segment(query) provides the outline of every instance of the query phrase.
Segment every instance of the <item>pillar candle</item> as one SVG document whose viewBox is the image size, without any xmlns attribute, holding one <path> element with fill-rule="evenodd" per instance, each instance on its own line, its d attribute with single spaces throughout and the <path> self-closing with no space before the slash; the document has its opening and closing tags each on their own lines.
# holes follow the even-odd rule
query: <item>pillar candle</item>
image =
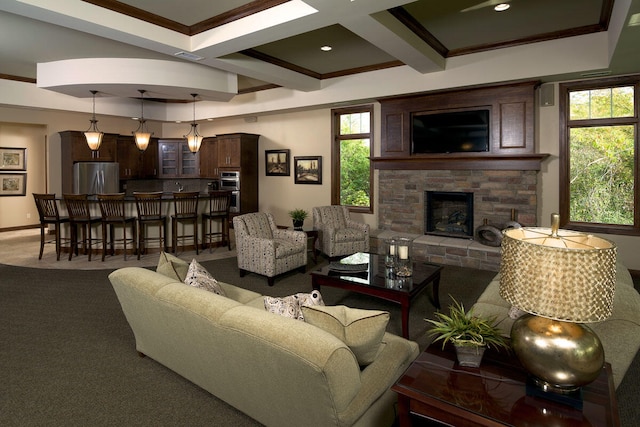
<svg viewBox="0 0 640 427">
<path fill-rule="evenodd" d="M 398 255 L 400 259 L 408 259 L 408 249 L 410 249 L 406 246 L 399 246 L 398 249 Z"/>
</svg>

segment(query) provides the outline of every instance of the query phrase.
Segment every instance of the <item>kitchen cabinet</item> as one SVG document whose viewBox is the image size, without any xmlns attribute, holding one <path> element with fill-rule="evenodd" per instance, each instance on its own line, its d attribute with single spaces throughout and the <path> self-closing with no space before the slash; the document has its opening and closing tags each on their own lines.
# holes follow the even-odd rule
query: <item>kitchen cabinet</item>
<svg viewBox="0 0 640 427">
<path fill-rule="evenodd" d="M 239 199 L 239 211 L 233 214 L 242 214 L 258 211 L 258 145 L 259 135 L 242 133 L 231 134 L 217 135 L 216 140 L 218 156 L 218 166 L 219 172 L 228 171 L 240 171 L 240 176 L 239 181 L 240 187 L 238 195 Z"/>
<path fill-rule="evenodd" d="M 219 178 L 218 155 L 218 149 L 217 142 L 215 137 L 208 137 L 203 139 L 199 152 L 200 158 L 200 178 L 206 178 L 217 179 Z"/>
<path fill-rule="evenodd" d="M 117 145 L 117 160 L 119 164 L 120 175 L 120 179 L 152 178 L 157 176 L 158 152 L 158 143 L 157 139 L 151 139 L 147 148 L 144 152 L 140 152 L 135 143 L 134 136 L 119 135 Z"/>
<path fill-rule="evenodd" d="M 189 149 L 186 140 L 182 139 L 176 139 L 172 140 L 164 139 L 158 140 L 158 154 L 159 178 L 167 178 L 186 177 L 195 178 L 199 177 L 200 166 L 199 153 L 192 153 Z"/>
<path fill-rule="evenodd" d="M 230 135 L 221 135 L 217 136 L 218 158 L 218 166 L 222 168 L 240 168 L 241 164 L 242 156 L 241 152 L 243 137 L 244 134 L 234 134 Z"/>
</svg>

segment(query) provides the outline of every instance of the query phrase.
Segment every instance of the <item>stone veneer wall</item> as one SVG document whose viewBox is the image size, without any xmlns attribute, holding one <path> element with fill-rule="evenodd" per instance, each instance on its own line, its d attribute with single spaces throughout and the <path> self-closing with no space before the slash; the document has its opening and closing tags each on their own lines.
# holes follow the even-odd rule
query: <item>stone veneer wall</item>
<svg viewBox="0 0 640 427">
<path fill-rule="evenodd" d="M 424 191 L 457 191 L 474 193 L 474 230 L 487 219 L 487 223 L 501 229 L 504 224 L 511 220 L 512 209 L 515 209 L 517 221 L 524 226 L 537 226 L 537 171 L 467 170 L 379 170 L 378 234 L 372 239 L 388 238 L 391 232 L 410 235 L 414 238 L 413 251 L 416 260 L 498 271 L 500 256 L 500 248 L 486 246 L 469 239 L 425 235 Z M 375 252 L 383 249 L 378 247 L 380 242 L 374 242 Z"/>
<path fill-rule="evenodd" d="M 424 234 L 425 228 L 424 219 L 424 191 L 457 191 L 474 193 L 474 231 L 487 218 L 488 224 L 501 228 L 503 224 L 511 220 L 511 210 L 515 208 L 517 221 L 524 226 L 537 226 L 537 171 L 467 170 L 379 170 L 379 181 L 378 228 L 384 230 L 389 230 L 415 234 Z"/>
</svg>

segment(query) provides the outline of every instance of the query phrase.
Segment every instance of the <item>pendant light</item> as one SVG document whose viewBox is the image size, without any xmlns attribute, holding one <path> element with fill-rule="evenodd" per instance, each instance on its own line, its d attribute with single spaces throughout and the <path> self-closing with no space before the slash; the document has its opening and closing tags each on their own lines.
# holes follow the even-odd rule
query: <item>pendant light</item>
<svg viewBox="0 0 640 427">
<path fill-rule="evenodd" d="M 153 133 L 149 132 L 145 125 L 146 121 L 144 118 L 144 96 L 145 90 L 138 90 L 141 95 L 141 115 L 139 119 L 139 125 L 137 129 L 133 132 L 132 132 L 135 137 L 135 142 L 138 149 L 143 152 L 147 149 L 150 139 Z"/>
<path fill-rule="evenodd" d="M 202 142 L 203 136 L 199 135 L 197 129 L 197 125 L 195 117 L 195 106 L 197 94 L 190 94 L 193 98 L 193 121 L 191 125 L 191 129 L 189 133 L 183 136 L 187 139 L 189 149 L 193 154 L 198 152 Z"/>
<path fill-rule="evenodd" d="M 95 115 L 95 96 L 98 91 L 92 90 L 91 92 L 93 96 L 93 113 L 90 126 L 88 130 L 84 132 L 85 137 L 89 148 L 93 151 L 97 151 L 101 144 L 104 133 L 98 130 L 97 126 L 97 122 Z"/>
</svg>

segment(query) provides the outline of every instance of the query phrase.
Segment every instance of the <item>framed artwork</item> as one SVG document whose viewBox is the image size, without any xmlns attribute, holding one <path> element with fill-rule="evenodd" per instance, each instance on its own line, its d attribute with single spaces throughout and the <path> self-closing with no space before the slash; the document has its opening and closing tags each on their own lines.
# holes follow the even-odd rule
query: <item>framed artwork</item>
<svg viewBox="0 0 640 427">
<path fill-rule="evenodd" d="M 26 173 L 21 173 L 19 174 L 0 174 L 0 196 L 26 196 Z"/>
<path fill-rule="evenodd" d="M 0 171 L 26 171 L 26 148 L 12 148 L 0 147 Z"/>
<path fill-rule="evenodd" d="M 322 184 L 322 156 L 303 156 L 294 158 L 295 176 L 294 182 L 297 184 Z"/>
<path fill-rule="evenodd" d="M 281 150 L 265 150 L 265 170 L 267 176 L 290 176 L 290 149 L 285 149 Z"/>
</svg>

